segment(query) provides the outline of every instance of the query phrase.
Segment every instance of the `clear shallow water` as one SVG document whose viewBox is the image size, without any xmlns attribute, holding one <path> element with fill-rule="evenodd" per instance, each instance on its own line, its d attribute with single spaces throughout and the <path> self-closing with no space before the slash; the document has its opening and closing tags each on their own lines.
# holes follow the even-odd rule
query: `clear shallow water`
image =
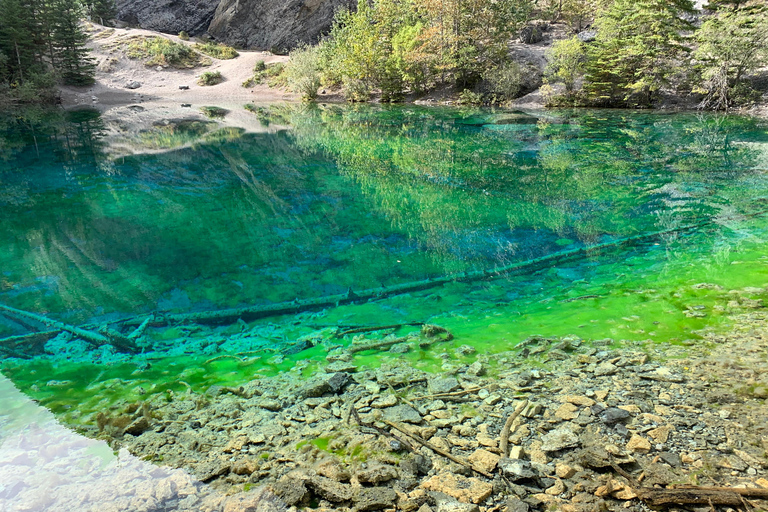
<svg viewBox="0 0 768 512">
<path fill-rule="evenodd" d="M 3 119 L 0 151 L 0 303 L 81 325 L 154 312 L 178 313 L 306 299 L 502 267 L 585 247 L 602 249 L 491 280 L 457 283 L 371 302 L 202 330 L 175 328 L 150 332 L 142 356 L 129 357 L 64 341 L 50 342 L 30 362 L 6 358 L 2 371 L 27 392 L 71 422 L 90 423 L 90 413 L 121 400 L 135 400 L 154 394 L 244 381 L 256 375 L 297 368 L 310 375 L 327 354 L 321 346 L 292 355 L 248 357 L 250 351 L 283 347 L 301 336 L 337 326 L 366 326 L 429 321 L 451 329 L 455 342 L 401 356 L 428 370 L 442 367 L 441 351 L 468 343 L 482 354 L 504 352 L 531 334 L 681 342 L 697 338 L 695 331 L 722 322 L 729 290 L 767 284 L 764 246 L 768 189 L 768 123 L 756 119 L 675 114 L 585 111 L 534 114 L 411 107 L 329 107 L 273 106 L 253 114 L 265 125 L 287 128 L 252 134 L 204 121 L 180 120 L 115 139 L 111 126 L 94 113 L 37 113 Z M 0 336 L 20 335 L 30 330 L 18 322 L 0 319 Z M 376 365 L 392 356 L 362 352 L 355 363 Z M 116 156 L 115 143 L 132 145 L 134 154 Z M 726 290 L 690 288 L 700 282 L 716 283 Z M 630 244 L 612 246 L 613 242 L 649 235 Z M 458 366 L 475 358 L 453 360 Z"/>
</svg>

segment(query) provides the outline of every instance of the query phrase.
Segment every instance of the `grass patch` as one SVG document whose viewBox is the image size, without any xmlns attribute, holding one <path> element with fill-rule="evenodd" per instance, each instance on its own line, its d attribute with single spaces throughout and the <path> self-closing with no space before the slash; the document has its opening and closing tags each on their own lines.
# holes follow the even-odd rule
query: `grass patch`
<svg viewBox="0 0 768 512">
<path fill-rule="evenodd" d="M 225 117 L 229 112 L 229 110 L 220 107 L 210 106 L 204 106 L 200 108 L 201 112 L 209 118 L 214 119 L 220 119 Z"/>
<path fill-rule="evenodd" d="M 213 72 L 204 72 L 198 80 L 198 84 L 202 86 L 213 86 L 222 83 L 224 80 L 224 78 L 220 71 Z"/>
<path fill-rule="evenodd" d="M 182 69 L 210 65 L 210 60 L 201 58 L 201 55 L 185 44 L 175 42 L 160 36 L 146 37 L 138 36 L 126 40 L 127 47 L 126 53 L 129 58 L 143 60 L 146 66 L 158 66 L 178 68 Z"/>
<path fill-rule="evenodd" d="M 234 48 L 223 44 L 211 42 L 207 42 L 205 43 L 197 43 L 194 45 L 194 49 L 204 54 L 217 59 L 224 60 L 234 59 L 240 55 Z"/>
<path fill-rule="evenodd" d="M 254 67 L 254 71 L 252 76 L 242 83 L 242 86 L 248 88 L 257 85 L 265 83 L 270 87 L 285 87 L 287 83 L 285 75 L 286 67 L 283 63 L 277 63 L 265 64 L 264 61 L 258 61 Z"/>
</svg>

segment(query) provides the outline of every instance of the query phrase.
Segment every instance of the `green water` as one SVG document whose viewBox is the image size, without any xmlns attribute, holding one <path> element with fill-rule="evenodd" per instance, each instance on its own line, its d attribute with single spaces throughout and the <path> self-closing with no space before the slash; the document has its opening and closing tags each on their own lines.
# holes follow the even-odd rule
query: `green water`
<svg viewBox="0 0 768 512">
<path fill-rule="evenodd" d="M 120 401 L 239 382 L 285 370 L 310 375 L 327 355 L 323 345 L 291 355 L 277 356 L 275 351 L 312 332 L 329 339 L 334 327 L 430 322 L 450 329 L 455 340 L 399 356 L 370 351 L 357 354 L 354 364 L 373 366 L 402 359 L 429 371 L 468 363 L 483 355 L 505 352 L 530 335 L 612 338 L 617 345 L 633 341 L 694 344 L 705 327 L 727 328 L 735 290 L 751 287 L 743 297 L 761 299 L 766 285 L 768 216 L 768 122 L 747 117 L 596 111 L 532 113 L 411 107 L 269 106 L 253 113 L 269 131 L 249 132 L 212 121 L 188 119 L 116 137 L 110 125 L 93 112 L 34 112 L 0 119 L 0 303 L 76 324 L 101 323 L 152 312 L 178 313 L 306 299 L 497 268 L 586 247 L 602 248 L 565 261 L 487 280 L 459 282 L 376 301 L 216 327 L 152 329 L 143 341 L 144 353 L 134 357 L 54 339 L 29 360 L 6 358 L 1 371 L 29 394 L 73 422 L 88 421 L 88 414 Z M 0 336 L 26 334 L 30 326 L 0 318 Z M 452 350 L 462 344 L 476 347 L 476 355 L 459 357 Z M 613 246 L 613 242 L 648 234 L 636 243 Z M 127 156 L 115 149 L 128 143 L 133 151 Z M 692 288 L 703 281 L 723 288 Z M 417 329 L 405 326 L 398 335 Z"/>
</svg>

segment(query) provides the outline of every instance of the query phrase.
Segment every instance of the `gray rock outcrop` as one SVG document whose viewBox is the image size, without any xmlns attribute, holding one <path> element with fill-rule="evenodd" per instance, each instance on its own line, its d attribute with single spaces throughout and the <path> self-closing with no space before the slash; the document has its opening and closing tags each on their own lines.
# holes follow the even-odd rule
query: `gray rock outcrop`
<svg viewBox="0 0 768 512">
<path fill-rule="evenodd" d="M 237 47 L 270 50 L 281 53 L 289 50 L 303 43 L 316 43 L 321 36 L 329 31 L 336 11 L 342 8 L 353 8 L 357 3 L 353 0 L 288 0 L 280 2 L 257 0 L 221 0 L 208 31 L 215 39 Z"/>
<path fill-rule="evenodd" d="M 120 21 L 146 29 L 173 34 L 177 34 L 182 31 L 194 36 L 205 34 L 213 19 L 220 0 L 116 0 L 117 14 L 116 18 Z"/>
<path fill-rule="evenodd" d="M 217 40 L 239 48 L 267 50 L 283 53 L 303 43 L 316 43 L 321 36 L 329 31 L 336 11 L 345 8 L 355 8 L 356 0 L 287 0 L 283 2 L 256 0 L 117 0 L 117 20 L 146 29 L 173 34 L 184 31 L 193 36 L 208 34 Z"/>
</svg>

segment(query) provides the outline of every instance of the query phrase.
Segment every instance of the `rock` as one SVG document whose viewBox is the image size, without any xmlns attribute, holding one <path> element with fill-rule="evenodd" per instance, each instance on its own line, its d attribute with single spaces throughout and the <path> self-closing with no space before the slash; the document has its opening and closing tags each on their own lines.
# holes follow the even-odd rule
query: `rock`
<svg viewBox="0 0 768 512">
<path fill-rule="evenodd" d="M 179 90 L 189 90 L 190 88 L 189 86 L 183 85 L 178 86 Z M 192 105 L 186 104 L 184 105 L 188 105 L 190 106 Z M 183 104 L 182 106 L 184 106 Z"/>
<path fill-rule="evenodd" d="M 275 412 L 281 410 L 282 406 L 281 402 L 277 400 L 271 399 L 262 399 L 257 402 L 257 406 Z"/>
<path fill-rule="evenodd" d="M 483 449 L 478 449 L 468 457 L 469 462 L 475 467 L 489 473 L 493 472 L 501 458 L 500 456 Z"/>
<path fill-rule="evenodd" d="M 625 410 L 613 407 L 610 407 L 599 413 L 600 420 L 605 424 L 610 426 L 628 419 L 631 416 L 629 412 Z"/>
<path fill-rule="evenodd" d="M 493 485 L 474 478 L 469 478 L 449 473 L 442 473 L 432 477 L 420 485 L 424 489 L 444 493 L 464 503 L 473 503 L 477 504 L 486 500 L 493 493 Z"/>
<path fill-rule="evenodd" d="M 421 423 L 422 419 L 421 415 L 412 407 L 408 405 L 401 405 L 384 409 L 383 410 L 383 418 L 389 421 L 396 423 L 401 422 L 417 424 Z"/>
<path fill-rule="evenodd" d="M 398 401 L 397 397 L 393 393 L 388 393 L 373 401 L 370 406 L 374 408 L 385 408 L 392 407 L 397 405 Z"/>
<path fill-rule="evenodd" d="M 141 434 L 146 431 L 151 429 L 151 426 L 149 422 L 146 417 L 142 416 L 126 427 L 124 432 L 132 435 L 137 436 Z"/>
<path fill-rule="evenodd" d="M 525 457 L 525 451 L 523 447 L 521 446 L 512 446 L 510 449 L 510 453 L 509 458 L 512 459 L 524 459 Z"/>
<path fill-rule="evenodd" d="M 319 397 L 327 393 L 337 393 L 342 390 L 342 389 L 349 379 L 349 375 L 343 372 L 339 372 L 328 376 L 319 377 L 311 380 L 302 387 L 300 394 L 305 398 L 314 398 Z"/>
<path fill-rule="evenodd" d="M 474 347 L 467 345 L 462 345 L 455 350 L 456 355 L 460 357 L 463 356 L 471 355 L 475 353 L 476 353 L 476 349 Z"/>
<path fill-rule="evenodd" d="M 430 380 L 428 384 L 429 389 L 430 393 L 435 394 L 448 393 L 456 390 L 461 387 L 458 381 L 455 377 L 446 377 L 442 378 L 438 378 Z"/>
<path fill-rule="evenodd" d="M 307 481 L 307 486 L 315 492 L 318 496 L 331 502 L 337 503 L 351 500 L 352 494 L 351 486 L 348 484 L 343 484 L 322 476 L 315 476 Z"/>
<path fill-rule="evenodd" d="M 572 448 L 577 447 L 580 443 L 579 438 L 571 429 L 565 426 L 556 429 L 543 436 L 541 449 L 545 452 L 552 452 L 562 450 L 568 448 Z"/>
<path fill-rule="evenodd" d="M 577 471 L 571 466 L 567 464 L 560 463 L 555 466 L 555 473 L 559 478 L 564 479 L 569 479 L 575 475 Z"/>
<path fill-rule="evenodd" d="M 390 347 L 389 352 L 393 353 L 398 354 L 408 353 L 410 350 L 410 345 L 406 343 L 397 343 L 399 344 L 395 344 Z"/>
<path fill-rule="evenodd" d="M 350 473 L 336 460 L 332 459 L 330 460 L 326 460 L 318 464 L 315 468 L 318 474 L 336 481 L 344 482 L 348 482 L 351 477 Z"/>
<path fill-rule="evenodd" d="M 648 453 L 651 448 L 651 443 L 645 438 L 637 434 L 633 434 L 626 446 L 627 450 L 633 453 Z"/>
<path fill-rule="evenodd" d="M 578 415 L 578 407 L 570 403 L 564 403 L 554 413 L 556 418 L 563 420 L 570 420 L 575 419 Z"/>
<path fill-rule="evenodd" d="M 209 460 L 197 465 L 194 470 L 195 474 L 201 482 L 205 483 L 213 479 L 228 473 L 230 469 L 230 463 L 213 460 Z"/>
<path fill-rule="evenodd" d="M 349 0 L 321 0 L 310 2 L 303 0 L 285 0 L 280 2 L 257 0 L 220 0 L 207 32 L 217 40 L 237 47 L 277 51 L 282 53 L 294 48 L 302 43 L 316 43 L 321 36 L 329 31 L 336 11 L 342 9 L 355 9 L 356 2 Z"/>
<path fill-rule="evenodd" d="M 529 512 L 530 506 L 526 503 L 518 498 L 514 497 L 512 498 L 508 498 L 506 502 L 506 512 Z"/>
<path fill-rule="evenodd" d="M 212 21 L 220 0 L 116 0 L 117 13 L 116 19 L 145 29 L 174 34 L 184 31 L 193 36 L 204 34 Z"/>
<path fill-rule="evenodd" d="M 671 432 L 675 430 L 675 426 L 669 424 L 651 430 L 647 432 L 647 435 L 651 437 L 655 441 L 659 443 L 666 443 Z"/>
<path fill-rule="evenodd" d="M 262 489 L 254 491 L 227 497 L 224 503 L 223 512 L 281 512 L 285 510 L 285 506 L 280 498 L 275 495 L 267 489 Z"/>
<path fill-rule="evenodd" d="M 513 482 L 521 480 L 537 478 L 539 475 L 533 468 L 530 462 L 525 460 L 501 458 L 498 463 L 503 475 Z"/>
<path fill-rule="evenodd" d="M 559 479 L 555 479 L 555 483 L 550 487 L 545 490 L 545 493 L 552 496 L 557 496 L 561 494 L 565 491 L 565 486 L 562 480 L 558 478 Z"/>
<path fill-rule="evenodd" d="M 375 462 L 368 465 L 366 469 L 361 470 L 356 473 L 357 479 L 362 483 L 377 484 L 398 478 L 398 474 L 396 468 L 390 465 L 378 463 Z"/>
<path fill-rule="evenodd" d="M 581 42 L 586 43 L 592 42 L 596 39 L 597 31 L 591 30 L 584 30 L 586 31 L 578 32 L 577 36 Z"/>
<path fill-rule="evenodd" d="M 574 405 L 590 407 L 595 404 L 594 400 L 588 397 L 580 395 L 568 395 L 564 397 L 565 401 Z"/>
<path fill-rule="evenodd" d="M 480 376 L 485 373 L 485 369 L 483 365 L 478 360 L 469 366 L 466 371 L 467 374 L 473 376 Z"/>
<path fill-rule="evenodd" d="M 355 504 L 353 511 L 364 512 L 374 510 L 378 510 L 386 508 L 393 508 L 397 498 L 397 494 L 393 489 L 382 487 L 376 487 L 372 488 L 357 488 L 351 499 Z"/>
<path fill-rule="evenodd" d="M 597 365 L 594 371 L 594 376 L 605 376 L 614 375 L 619 369 L 613 364 L 609 362 L 604 362 Z"/>
<path fill-rule="evenodd" d="M 463 503 L 456 500 L 442 500 L 438 502 L 436 508 L 436 512 L 480 512 L 480 508 L 475 504 L 467 503 Z"/>
<path fill-rule="evenodd" d="M 520 42 L 527 44 L 535 44 L 541 42 L 544 38 L 543 31 L 543 27 L 538 24 L 529 24 L 521 29 L 519 37 Z"/>
<path fill-rule="evenodd" d="M 341 391 L 349 379 L 349 374 L 344 372 L 337 372 L 330 377 L 327 382 L 332 392 L 337 393 Z"/>
<path fill-rule="evenodd" d="M 141 83 L 137 81 L 129 81 L 125 86 L 126 89 L 128 89 L 132 90 L 137 89 L 141 87 Z"/>
<path fill-rule="evenodd" d="M 668 368 L 662 367 L 650 372 L 647 372 L 639 374 L 640 378 L 657 381 L 664 382 L 670 382 L 679 383 L 684 381 L 684 379 L 681 375 L 674 373 Z"/>
<path fill-rule="evenodd" d="M 326 373 L 338 373 L 340 372 L 353 373 L 357 370 L 357 366 L 348 362 L 338 360 L 332 363 L 325 367 Z"/>
</svg>

